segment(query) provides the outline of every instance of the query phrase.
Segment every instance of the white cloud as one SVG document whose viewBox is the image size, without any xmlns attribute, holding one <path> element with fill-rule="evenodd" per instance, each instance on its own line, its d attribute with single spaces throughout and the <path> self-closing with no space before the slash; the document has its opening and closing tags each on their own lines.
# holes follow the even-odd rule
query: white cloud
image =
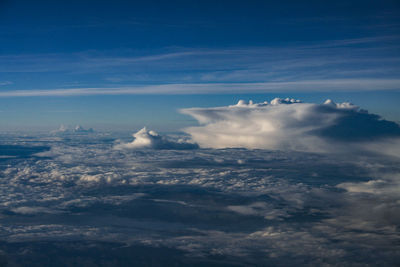
<svg viewBox="0 0 400 267">
<path fill-rule="evenodd" d="M 242 93 L 284 92 L 329 92 L 336 91 L 348 92 L 349 90 L 356 91 L 397 90 L 399 89 L 400 80 L 389 78 L 345 78 L 339 79 L 334 78 L 330 79 L 318 79 L 286 81 L 264 82 L 249 82 L 245 83 L 239 82 L 234 83 L 230 82 L 212 83 L 175 83 L 154 85 L 138 86 L 110 87 L 65 88 L 61 89 L 44 89 L 18 90 L 0 91 L 0 97 L 24 97 L 47 96 L 68 96 L 91 95 L 132 95 L 155 94 L 189 94 Z"/>
<path fill-rule="evenodd" d="M 179 149 L 177 150 L 186 149 L 194 149 L 198 148 L 198 144 L 188 143 L 182 140 L 174 141 L 160 135 L 154 131 L 148 130 L 144 127 L 133 135 L 134 139 L 132 142 L 128 143 L 117 144 L 114 149 L 141 149 L 145 148 L 162 149 Z"/>
<path fill-rule="evenodd" d="M 285 149 L 318 152 L 339 152 L 345 149 L 364 149 L 382 152 L 383 144 L 376 148 L 371 143 L 381 143 L 388 139 L 397 141 L 400 137 L 400 126 L 394 122 L 383 120 L 377 115 L 369 113 L 350 103 L 337 104 L 328 99 L 324 104 L 303 103 L 298 100 L 276 98 L 269 103 L 267 102 L 256 104 L 251 101 L 247 103 L 241 100 L 237 105 L 211 108 L 191 108 L 180 111 L 195 118 L 202 125 L 185 129 L 200 146 L 205 147 L 217 148 L 240 147 L 254 149 Z M 391 147 L 392 150 L 399 151 L 400 145 L 395 148 Z"/>
<path fill-rule="evenodd" d="M 72 133 L 81 134 L 88 133 L 92 133 L 94 132 L 93 128 L 86 129 L 81 126 L 82 125 L 77 125 L 73 128 L 72 129 L 69 127 L 62 124 L 63 125 L 60 125 L 59 129 L 53 131 L 50 133 L 57 134 L 65 134 Z"/>
<path fill-rule="evenodd" d="M 20 214 L 28 215 L 40 213 L 57 213 L 57 211 L 54 211 L 50 209 L 43 207 L 36 207 L 22 206 L 20 207 L 19 207 L 11 209 L 12 212 Z"/>
<path fill-rule="evenodd" d="M 278 219 L 285 217 L 289 217 L 289 216 L 285 210 L 281 209 L 275 209 L 271 204 L 263 202 L 254 202 L 256 203 L 252 203 L 249 205 L 231 205 L 227 207 L 227 209 L 240 214 L 244 215 L 263 216 L 264 218 L 269 220 Z"/>
<path fill-rule="evenodd" d="M 13 82 L 9 81 L 2 81 L 4 82 L 0 82 L 0 86 L 4 86 L 13 84 Z"/>
</svg>

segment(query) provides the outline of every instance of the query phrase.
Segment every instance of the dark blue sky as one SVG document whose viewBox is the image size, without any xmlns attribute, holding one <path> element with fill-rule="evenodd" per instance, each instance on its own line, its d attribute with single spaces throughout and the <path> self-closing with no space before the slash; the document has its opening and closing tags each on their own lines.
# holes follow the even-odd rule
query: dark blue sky
<svg viewBox="0 0 400 267">
<path fill-rule="evenodd" d="M 400 112 L 397 107 L 400 85 L 400 5 L 398 1 L 0 1 L 0 121 L 2 130 L 14 128 L 49 127 L 63 123 L 80 123 L 93 126 L 110 125 L 116 121 L 121 125 L 137 125 L 147 123 L 163 130 L 167 120 L 178 128 L 185 123 L 172 123 L 186 118 L 175 114 L 176 109 L 193 105 L 212 105 L 225 104 L 239 97 L 260 99 L 280 95 L 294 95 L 310 101 L 319 101 L 326 95 L 339 101 L 344 100 L 350 101 L 395 120 L 400 120 Z M 126 103 L 141 103 L 130 106 Z M 126 104 L 130 108 L 122 108 Z"/>
<path fill-rule="evenodd" d="M 184 47 L 213 48 L 243 46 L 285 45 L 295 42 L 310 42 L 349 39 L 398 34 L 399 12 L 400 6 L 398 1 L 2 1 L 1 12 L 1 53 L 54 53 L 79 52 L 87 50 L 144 49 L 156 50 L 167 47 Z"/>
</svg>

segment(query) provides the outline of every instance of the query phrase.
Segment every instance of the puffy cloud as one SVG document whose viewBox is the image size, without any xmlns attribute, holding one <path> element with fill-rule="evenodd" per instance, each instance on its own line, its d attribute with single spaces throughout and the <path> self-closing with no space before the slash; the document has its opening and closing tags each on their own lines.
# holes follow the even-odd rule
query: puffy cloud
<svg viewBox="0 0 400 267">
<path fill-rule="evenodd" d="M 72 129 L 62 124 L 59 128 L 60 129 L 52 131 L 51 133 L 58 134 L 69 134 L 74 133 L 79 134 L 92 133 L 94 132 L 93 128 L 86 129 L 81 126 L 82 125 L 77 125 Z"/>
<path fill-rule="evenodd" d="M 369 113 L 350 103 L 343 103 L 337 104 L 330 100 L 322 104 L 304 103 L 298 100 L 274 98 L 271 102 L 258 103 L 239 101 L 236 105 L 210 108 L 190 108 L 181 110 L 182 113 L 189 115 L 198 120 L 201 126 L 184 129 L 200 146 L 215 148 L 240 147 L 255 149 L 276 149 L 281 150 L 285 149 L 318 152 L 338 152 L 344 149 L 368 149 L 382 152 L 384 145 L 382 141 L 391 140 L 394 144 L 400 137 L 400 127 L 397 123 L 385 120 L 377 115 Z M 375 143 L 382 142 L 378 147 L 371 145 L 371 140 Z M 399 152 L 400 145 L 394 150 Z"/>
<path fill-rule="evenodd" d="M 271 204 L 263 202 L 255 202 L 248 205 L 231 205 L 226 208 L 239 214 L 244 215 L 263 216 L 264 218 L 269 220 L 278 219 L 285 217 L 289 217 L 289 216 L 285 210 L 281 209 L 275 209 Z"/>
<path fill-rule="evenodd" d="M 386 174 L 379 173 L 375 174 L 376 178 L 365 182 L 347 182 L 336 185 L 339 188 L 344 189 L 346 193 L 344 198 L 347 202 L 347 212 L 340 211 L 342 221 L 348 222 L 351 227 L 356 228 L 368 227 L 371 229 L 378 227 L 383 227 L 395 229 L 400 223 L 400 174 L 398 169 L 395 172 Z M 339 215 L 334 217 L 336 221 L 340 219 Z"/>
<path fill-rule="evenodd" d="M 163 149 L 184 150 L 189 149 L 194 149 L 199 148 L 197 144 L 185 142 L 184 140 L 173 141 L 165 137 L 160 135 L 154 131 L 148 130 L 144 127 L 133 135 L 134 139 L 132 142 L 119 144 L 115 146 L 115 149 L 142 149 L 144 148 Z"/>
<path fill-rule="evenodd" d="M 35 207 L 21 206 L 23 207 L 19 207 L 11 209 L 12 212 L 20 214 L 28 215 L 40 213 L 56 213 L 56 212 L 44 207 Z"/>
<path fill-rule="evenodd" d="M 88 133 L 94 132 L 93 128 L 85 129 L 80 125 L 77 125 L 73 130 L 73 132 L 78 133 L 86 133 L 90 132 Z"/>
</svg>

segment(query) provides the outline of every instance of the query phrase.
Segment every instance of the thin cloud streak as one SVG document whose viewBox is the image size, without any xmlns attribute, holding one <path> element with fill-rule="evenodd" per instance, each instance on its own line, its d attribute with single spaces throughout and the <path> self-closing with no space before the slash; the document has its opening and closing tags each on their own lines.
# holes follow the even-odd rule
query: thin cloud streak
<svg viewBox="0 0 400 267">
<path fill-rule="evenodd" d="M 349 92 L 354 91 L 368 91 L 391 90 L 398 91 L 400 88 L 400 79 L 337 79 L 335 80 L 308 80 L 288 82 L 243 83 L 198 83 L 176 84 L 168 84 L 125 87 L 99 88 L 82 88 L 43 90 L 24 90 L 4 91 L 0 92 L 0 97 L 23 97 L 46 96 L 68 96 L 91 95 L 105 95 L 154 94 L 205 94 L 248 93 L 286 92 L 320 92 L 343 91 Z"/>
<path fill-rule="evenodd" d="M 0 72 L 9 73 L 38 72 L 52 72 L 65 71 L 69 73 L 97 73 L 105 70 L 110 71 L 119 67 L 137 67 L 136 71 L 141 70 L 142 64 L 151 63 L 151 68 L 158 71 L 172 68 L 182 70 L 192 69 L 205 71 L 210 70 L 225 70 L 243 68 L 251 70 L 255 67 L 268 71 L 271 67 L 275 69 L 283 69 L 314 65 L 317 60 L 319 65 L 352 64 L 358 64 L 366 61 L 369 63 L 398 62 L 399 58 L 395 58 L 382 55 L 382 51 L 399 48 L 395 42 L 400 36 L 378 36 L 354 39 L 334 40 L 307 45 L 300 43 L 294 46 L 274 47 L 243 47 L 220 49 L 198 49 L 182 48 L 168 49 L 163 53 L 158 53 L 143 55 L 138 55 L 139 51 L 121 51 L 115 56 L 115 51 L 110 54 L 102 52 L 90 51 L 67 54 L 38 54 L 16 55 L 0 55 Z M 358 45 L 365 45 L 359 48 Z"/>
</svg>

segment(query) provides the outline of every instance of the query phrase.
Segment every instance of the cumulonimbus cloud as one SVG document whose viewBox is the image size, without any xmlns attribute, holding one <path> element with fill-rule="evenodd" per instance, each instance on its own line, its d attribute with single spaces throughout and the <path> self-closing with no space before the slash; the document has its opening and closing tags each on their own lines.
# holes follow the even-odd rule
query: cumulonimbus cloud
<svg viewBox="0 0 400 267">
<path fill-rule="evenodd" d="M 142 149 L 146 148 L 159 149 L 166 149 L 179 150 L 194 149 L 198 148 L 198 145 L 193 143 L 189 143 L 182 140 L 174 141 L 160 135 L 154 131 L 149 130 L 145 127 L 133 134 L 134 140 L 129 143 L 124 143 L 118 144 L 113 148 L 118 149 Z"/>
<path fill-rule="evenodd" d="M 384 149 L 389 141 L 393 149 L 393 144 L 400 148 L 400 127 L 397 123 L 385 120 L 379 116 L 368 112 L 350 103 L 343 103 L 337 104 L 330 100 L 322 104 L 306 103 L 293 99 L 284 99 L 276 98 L 270 102 L 258 103 L 239 101 L 236 105 L 211 108 L 195 108 L 181 109 L 182 113 L 194 117 L 201 125 L 197 127 L 191 127 L 184 130 L 202 147 L 222 148 L 233 147 L 240 147 L 254 149 L 285 149 L 318 152 L 338 152 L 342 149 L 368 149 L 375 150 Z M 398 153 L 396 149 L 391 155 Z"/>
</svg>

